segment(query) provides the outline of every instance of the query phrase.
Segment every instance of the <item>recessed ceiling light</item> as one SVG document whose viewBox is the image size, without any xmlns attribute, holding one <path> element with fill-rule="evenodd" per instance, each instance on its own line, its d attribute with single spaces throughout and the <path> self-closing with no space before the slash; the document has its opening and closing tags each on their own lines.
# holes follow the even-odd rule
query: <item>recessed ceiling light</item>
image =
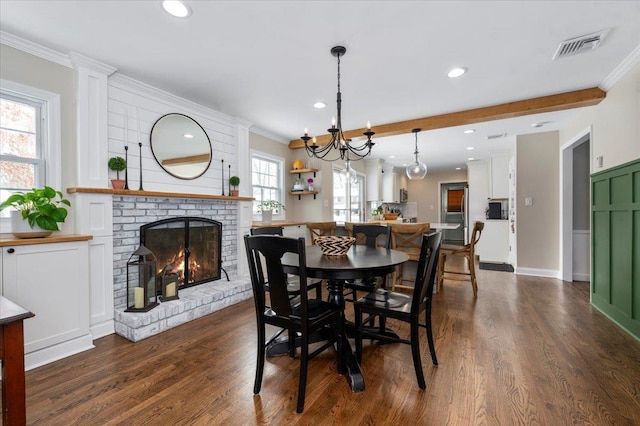
<svg viewBox="0 0 640 426">
<path fill-rule="evenodd" d="M 469 150 L 473 150 L 476 149 L 472 146 L 470 146 L 465 149 Z"/>
<path fill-rule="evenodd" d="M 468 134 L 470 134 L 475 132 L 475 129 L 467 129 L 466 131 L 465 129 L 463 133 Z"/>
<path fill-rule="evenodd" d="M 322 102 L 317 102 L 313 104 L 314 108 L 319 109 L 325 108 L 327 106 L 326 103 Z"/>
<path fill-rule="evenodd" d="M 454 68 L 447 73 L 447 76 L 450 78 L 454 78 L 459 77 L 466 73 L 467 69 L 468 68 L 462 67 L 458 67 L 460 68 Z"/>
<path fill-rule="evenodd" d="M 476 159 L 474 157 L 470 157 L 469 156 L 468 161 L 473 161 Z"/>
<path fill-rule="evenodd" d="M 461 170 L 461 167 L 456 167 L 455 170 Z"/>
<path fill-rule="evenodd" d="M 397 157 L 395 155 L 391 155 L 390 158 L 392 159 Z"/>
<path fill-rule="evenodd" d="M 192 134 L 184 134 L 184 136 L 183 134 L 184 138 L 186 138 L 190 139 L 194 137 Z"/>
<path fill-rule="evenodd" d="M 165 11 L 175 17 L 181 18 L 185 18 L 191 15 L 191 10 L 185 2 L 178 0 L 163 0 L 162 5 Z"/>
<path fill-rule="evenodd" d="M 403 163 L 402 166 L 402 167 L 406 167 L 408 164 L 407 163 Z"/>
</svg>

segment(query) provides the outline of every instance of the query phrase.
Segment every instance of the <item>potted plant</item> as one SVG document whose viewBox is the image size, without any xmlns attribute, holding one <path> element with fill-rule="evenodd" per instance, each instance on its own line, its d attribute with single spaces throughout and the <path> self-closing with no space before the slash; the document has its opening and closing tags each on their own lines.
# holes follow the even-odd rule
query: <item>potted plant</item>
<svg viewBox="0 0 640 426">
<path fill-rule="evenodd" d="M 30 191 L 26 192 L 16 192 L 11 195 L 4 201 L 0 205 L 0 211 L 8 207 L 12 207 L 16 210 L 11 212 L 11 217 L 12 231 L 13 235 L 19 238 L 25 238 L 44 237 L 49 235 L 54 231 L 59 230 L 58 223 L 64 223 L 68 213 L 65 207 L 71 205 L 69 201 L 63 198 L 63 194 L 46 185 L 44 188 L 38 189 L 34 188 Z"/>
<path fill-rule="evenodd" d="M 121 157 L 117 156 L 115 157 L 111 157 L 108 162 L 108 167 L 112 170 L 116 172 L 118 178 L 110 180 L 114 189 L 123 189 L 125 185 L 125 181 L 119 178 L 119 172 L 125 170 L 127 166 L 126 160 Z"/>
<path fill-rule="evenodd" d="M 257 205 L 258 211 L 261 211 L 262 215 L 262 222 L 265 224 L 270 224 L 272 220 L 272 214 L 274 209 L 280 209 L 285 210 L 285 206 L 279 202 L 275 200 L 265 200 L 261 202 Z"/>
<path fill-rule="evenodd" d="M 231 196 L 238 196 L 239 192 L 237 188 L 239 186 L 240 182 L 240 178 L 237 176 L 233 176 L 229 178 L 229 183 L 234 189 L 231 190 L 230 193 Z"/>
</svg>

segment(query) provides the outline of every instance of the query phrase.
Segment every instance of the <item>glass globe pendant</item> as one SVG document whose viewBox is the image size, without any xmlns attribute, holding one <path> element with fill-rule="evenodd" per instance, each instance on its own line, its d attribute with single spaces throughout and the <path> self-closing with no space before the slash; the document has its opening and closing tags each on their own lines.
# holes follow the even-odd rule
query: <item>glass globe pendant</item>
<svg viewBox="0 0 640 426">
<path fill-rule="evenodd" d="M 351 168 L 351 160 L 347 159 L 345 163 L 345 167 L 340 173 L 341 181 L 345 183 L 346 184 L 350 184 L 352 185 L 357 183 L 358 179 L 356 171 Z"/>
<path fill-rule="evenodd" d="M 427 167 L 425 163 L 420 160 L 419 155 L 417 144 L 417 135 L 422 129 L 413 129 L 412 131 L 415 135 L 415 149 L 414 153 L 415 157 L 415 161 L 411 164 L 406 167 L 406 171 L 407 177 L 411 180 L 418 180 L 422 179 L 426 176 L 427 172 Z"/>
</svg>

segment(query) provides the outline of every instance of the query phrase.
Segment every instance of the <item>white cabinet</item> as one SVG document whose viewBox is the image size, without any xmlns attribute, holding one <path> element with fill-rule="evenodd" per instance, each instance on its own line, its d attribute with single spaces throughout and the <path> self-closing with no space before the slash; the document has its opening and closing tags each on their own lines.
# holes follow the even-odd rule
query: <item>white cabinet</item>
<svg viewBox="0 0 640 426">
<path fill-rule="evenodd" d="M 506 220 L 484 220 L 485 225 L 480 239 L 476 246 L 476 253 L 480 258 L 480 262 L 489 262 L 510 263 L 509 248 L 509 222 Z"/>
<path fill-rule="evenodd" d="M 88 241 L 74 241 L 68 242 L 6 246 L 2 247 L 2 295 L 35 314 L 35 316 L 24 322 L 24 337 L 27 368 L 31 368 L 92 347 L 92 339 L 89 332 L 90 318 Z M 30 358 L 30 354 L 37 354 Z"/>
<path fill-rule="evenodd" d="M 382 200 L 382 188 L 383 184 L 382 177 L 382 160 L 378 159 L 368 159 L 363 160 L 365 161 L 366 179 L 366 187 L 367 201 L 378 201 Z"/>
<path fill-rule="evenodd" d="M 502 198 L 507 199 L 509 195 L 509 154 L 496 154 L 491 157 L 490 166 L 490 197 L 495 199 Z"/>
</svg>

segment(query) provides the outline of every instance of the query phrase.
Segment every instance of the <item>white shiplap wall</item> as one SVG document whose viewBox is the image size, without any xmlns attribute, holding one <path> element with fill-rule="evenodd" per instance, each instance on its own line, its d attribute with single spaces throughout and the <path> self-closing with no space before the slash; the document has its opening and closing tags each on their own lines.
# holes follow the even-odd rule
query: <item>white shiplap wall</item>
<svg viewBox="0 0 640 426">
<path fill-rule="evenodd" d="M 238 174 L 236 126 L 233 118 L 123 76 L 116 74 L 108 79 L 108 145 L 109 157 L 116 156 L 125 157 L 125 143 L 129 145 L 128 158 L 129 189 L 139 189 L 139 155 L 138 138 L 142 145 L 142 175 L 143 190 L 221 195 L 223 182 L 225 195 L 228 195 L 229 164 L 231 164 L 231 175 Z M 156 120 L 167 113 L 180 113 L 191 117 L 202 126 L 211 140 L 213 157 L 210 168 L 199 178 L 192 180 L 178 179 L 165 172 L 157 163 L 150 149 L 150 132 Z M 125 116 L 128 116 L 128 131 L 125 138 Z M 224 159 L 224 181 L 221 173 L 222 159 Z M 110 187 L 109 183 L 105 181 L 105 186 Z"/>
</svg>

